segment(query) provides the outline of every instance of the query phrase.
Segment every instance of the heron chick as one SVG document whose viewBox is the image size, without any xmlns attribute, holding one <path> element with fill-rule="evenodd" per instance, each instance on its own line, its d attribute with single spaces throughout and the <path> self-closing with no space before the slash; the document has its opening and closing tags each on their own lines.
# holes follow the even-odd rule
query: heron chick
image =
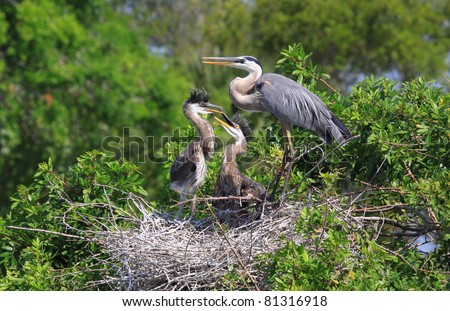
<svg viewBox="0 0 450 311">
<path fill-rule="evenodd" d="M 240 197 L 244 196 L 256 198 L 259 202 L 255 206 L 259 208 L 261 201 L 266 200 L 267 194 L 266 189 L 264 186 L 241 173 L 238 167 L 236 159 L 239 155 L 245 154 L 247 150 L 247 139 L 252 133 L 245 120 L 241 119 L 236 113 L 231 120 L 224 114 L 222 114 L 226 122 L 214 116 L 214 117 L 234 139 L 234 143 L 229 144 L 225 147 L 219 174 L 216 181 L 214 192 L 214 197 L 227 197 L 231 196 Z M 236 225 L 249 218 L 249 216 L 255 218 L 254 214 L 250 213 L 248 202 L 238 199 L 230 199 L 215 200 L 213 204 L 218 210 L 218 217 L 221 222 Z"/>
<path fill-rule="evenodd" d="M 205 90 L 193 89 L 190 94 L 190 96 L 183 104 L 183 113 L 191 122 L 197 130 L 199 134 L 178 156 L 175 160 L 170 170 L 170 189 L 180 193 L 180 202 L 177 219 L 181 219 L 181 213 L 188 195 L 195 195 L 199 188 L 204 182 L 206 175 L 206 160 L 210 159 L 213 155 L 214 149 L 214 133 L 213 128 L 207 120 L 199 116 L 199 114 L 221 113 L 222 107 L 209 103 L 209 95 Z M 192 203 L 191 210 L 191 218 L 195 210 L 195 202 Z"/>
</svg>

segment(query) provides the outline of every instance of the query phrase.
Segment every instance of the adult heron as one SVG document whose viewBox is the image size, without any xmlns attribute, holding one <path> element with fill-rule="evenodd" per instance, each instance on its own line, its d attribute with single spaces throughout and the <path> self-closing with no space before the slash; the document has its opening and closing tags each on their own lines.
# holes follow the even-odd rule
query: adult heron
<svg viewBox="0 0 450 311">
<path fill-rule="evenodd" d="M 229 84 L 229 95 L 234 105 L 242 110 L 268 112 L 275 116 L 280 122 L 283 133 L 288 144 L 285 148 L 285 160 L 288 146 L 292 160 L 295 155 L 291 134 L 291 125 L 295 125 L 314 132 L 324 141 L 331 146 L 334 140 L 341 144 L 352 135 L 347 127 L 331 112 L 319 97 L 293 80 L 279 74 L 271 73 L 262 74 L 262 64 L 253 56 L 241 56 L 239 57 L 202 57 L 202 63 L 227 66 L 245 70 L 249 73 L 245 78 L 237 77 Z M 287 171 L 288 176 L 292 165 L 292 161 Z"/>
<path fill-rule="evenodd" d="M 232 196 L 236 197 L 246 196 L 255 198 L 259 201 L 265 201 L 267 196 L 266 188 L 261 184 L 242 174 L 239 169 L 236 160 L 237 156 L 245 154 L 247 150 L 247 139 L 250 135 L 251 131 L 244 119 L 240 118 L 236 113 L 231 120 L 224 114 L 222 114 L 226 122 L 216 117 L 214 117 L 234 139 L 233 143 L 229 144 L 225 147 L 221 165 L 214 189 L 214 197 L 225 197 Z M 247 202 L 237 199 L 231 198 L 213 201 L 213 205 L 218 209 L 218 218 L 223 222 L 234 225 L 238 224 L 248 216 L 252 216 L 248 209 L 249 207 Z M 257 208 L 261 204 L 256 204 Z"/>
<path fill-rule="evenodd" d="M 221 113 L 222 107 L 209 103 L 209 95 L 205 90 L 193 89 L 190 94 L 190 96 L 183 104 L 183 112 L 187 119 L 189 119 L 199 133 L 199 137 L 195 138 L 176 158 L 170 170 L 170 189 L 176 191 L 180 194 L 180 204 L 177 216 L 177 220 L 181 218 L 181 214 L 188 195 L 195 195 L 199 188 L 204 182 L 206 175 L 206 161 L 212 157 L 214 150 L 214 133 L 213 128 L 209 122 L 198 115 L 201 114 Z M 195 206 L 194 201 L 191 208 L 191 217 L 194 212 Z"/>
</svg>

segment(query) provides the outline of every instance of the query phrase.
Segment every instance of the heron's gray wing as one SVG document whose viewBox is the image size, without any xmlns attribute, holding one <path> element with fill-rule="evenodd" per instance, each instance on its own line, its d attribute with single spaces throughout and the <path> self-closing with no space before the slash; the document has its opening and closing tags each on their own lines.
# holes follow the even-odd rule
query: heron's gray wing
<svg viewBox="0 0 450 311">
<path fill-rule="evenodd" d="M 187 179 L 192 176 L 195 172 L 197 167 L 196 168 L 196 163 L 188 159 L 188 158 L 181 154 L 177 157 L 172 166 L 170 170 L 170 178 L 172 182 L 175 181 L 182 181 Z"/>
<path fill-rule="evenodd" d="M 287 123 L 299 126 L 314 132 L 325 141 L 331 145 L 334 139 L 340 143 L 345 140 L 345 136 L 350 136 L 350 132 L 346 127 L 328 108 L 319 97 L 304 87 L 292 80 L 279 74 L 268 73 L 260 77 L 255 84 L 255 88 L 258 93 L 262 105 L 271 113 L 281 121 Z"/>
</svg>

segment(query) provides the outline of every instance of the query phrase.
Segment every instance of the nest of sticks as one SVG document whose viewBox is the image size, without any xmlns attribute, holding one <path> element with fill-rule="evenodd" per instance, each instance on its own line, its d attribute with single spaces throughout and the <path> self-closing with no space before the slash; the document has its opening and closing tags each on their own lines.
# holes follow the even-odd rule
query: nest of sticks
<svg viewBox="0 0 450 311">
<path fill-rule="evenodd" d="M 267 290 L 265 283 L 265 272 L 260 269 L 258 256 L 271 253 L 286 245 L 286 240 L 309 249 L 317 249 L 317 244 L 306 236 L 301 236 L 295 229 L 301 210 L 305 208 L 313 208 L 318 204 L 324 204 L 337 212 L 338 218 L 346 231 L 361 230 L 370 230 L 375 233 L 374 239 L 381 235 L 383 226 L 390 219 L 367 216 L 352 215 L 355 207 L 349 210 L 345 208 L 341 201 L 344 196 L 323 198 L 324 202 L 318 202 L 312 197 L 304 199 L 302 205 L 298 203 L 284 203 L 276 209 L 259 210 L 257 219 L 235 226 L 224 225 L 218 222 L 214 212 L 210 208 L 210 216 L 196 221 L 177 221 L 172 214 L 156 209 L 139 196 L 114 189 L 120 192 L 123 200 L 127 200 L 127 207 L 123 209 L 114 205 L 110 200 L 108 204 L 102 203 L 102 208 L 110 209 L 111 217 L 95 220 L 96 226 L 99 230 L 79 233 L 88 240 L 95 241 L 108 254 L 101 264 L 110 267 L 104 274 L 104 279 L 91 286 L 106 285 L 115 290 L 215 290 L 228 287 L 223 277 L 230 272 L 240 277 L 241 282 L 233 285 L 245 290 Z M 78 203 L 68 202 L 71 207 L 65 218 L 74 217 L 78 219 L 84 215 L 77 214 Z M 202 197 L 201 201 L 210 202 L 218 198 Z M 126 223 L 129 229 L 125 230 L 118 222 Z M 325 227 L 322 234 L 327 235 Z M 117 214 L 123 215 L 117 219 Z M 67 219 L 62 220 L 68 224 Z M 395 253 L 383 247 L 387 251 Z"/>
<path fill-rule="evenodd" d="M 97 243 L 102 246 L 111 259 L 108 263 L 115 271 L 104 280 L 112 289 L 123 290 L 211 290 L 220 288 L 221 279 L 228 272 L 233 271 L 252 283 L 246 289 L 263 289 L 264 275 L 256 265 L 256 259 L 259 255 L 272 252 L 285 245 L 287 238 L 295 243 L 301 243 L 301 237 L 295 233 L 295 222 L 298 218 L 299 206 L 286 205 L 275 210 L 268 210 L 257 219 L 237 227 L 225 226 L 216 221 L 215 217 L 194 221 L 175 221 L 172 214 L 159 212 L 141 198 L 130 193 L 128 195 L 129 207 L 134 211 L 129 214 L 129 221 L 135 222 L 136 226 L 130 230 L 113 230 L 99 233 L 95 238 Z"/>
</svg>

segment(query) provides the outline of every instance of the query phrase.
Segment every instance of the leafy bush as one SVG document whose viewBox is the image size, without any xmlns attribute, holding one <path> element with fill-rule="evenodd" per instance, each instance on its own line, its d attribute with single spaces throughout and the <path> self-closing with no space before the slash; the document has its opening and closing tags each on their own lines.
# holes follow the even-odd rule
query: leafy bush
<svg viewBox="0 0 450 311">
<path fill-rule="evenodd" d="M 353 289 L 362 290 L 395 289 L 438 290 L 449 289 L 449 213 L 450 199 L 446 192 L 450 181 L 448 169 L 450 156 L 449 108 L 450 96 L 437 87 L 420 79 L 404 83 L 400 86 L 385 78 L 368 77 L 353 88 L 352 93 L 348 97 L 338 93 L 325 81 L 329 77 L 323 74 L 320 68 L 311 64 L 310 55 L 305 53 L 301 45 L 293 45 L 283 52 L 278 64 L 281 71 L 287 70 L 298 82 L 313 81 L 307 86 L 314 90 L 323 83 L 334 92 L 329 95 L 320 93 L 327 104 L 351 130 L 355 137 L 344 146 L 337 150 L 324 146 L 307 131 L 296 129 L 293 134 L 299 150 L 310 150 L 320 145 L 320 153 L 311 157 L 307 154 L 297 162 L 290 183 L 291 188 L 290 199 L 305 207 L 299 218 L 298 233 L 310 241 L 304 245 L 294 245 L 288 241 L 285 247 L 262 259 L 268 275 L 267 279 L 270 288 L 281 290 L 306 290 Z M 411 245 L 412 240 L 423 234 L 433 234 L 439 247 L 427 256 L 420 255 Z M 342 223 L 343 215 L 351 215 L 365 226 L 357 229 L 349 224 Z"/>
<path fill-rule="evenodd" d="M 373 232 L 364 228 L 351 231 L 342 220 L 337 211 L 321 204 L 312 209 L 305 208 L 301 213 L 297 229 L 299 234 L 308 238 L 305 245 L 297 245 L 287 240 L 286 245 L 275 253 L 263 257 L 262 261 L 268 276 L 267 280 L 272 290 L 443 290 L 448 289 L 448 276 L 441 272 L 442 266 L 436 264 L 437 257 L 424 259 L 416 250 L 406 249 L 396 253 L 373 239 Z"/>
<path fill-rule="evenodd" d="M 166 59 L 149 54 L 146 39 L 137 31 L 130 31 L 130 18 L 113 9 L 110 4 L 103 1 L 61 1 L 47 0 L 35 1 L 25 0 L 20 2 L 0 1 L 0 134 L 1 155 L 0 160 L 0 214 L 5 214 L 9 202 L 8 198 L 15 190 L 18 183 L 29 184 L 39 163 L 51 158 L 58 163 L 58 169 L 61 173 L 76 161 L 77 156 L 92 149 L 107 149 L 120 158 L 141 162 L 146 149 L 154 146 L 144 146 L 146 137 L 158 137 L 172 129 L 173 125 L 185 120 L 178 110 L 192 84 Z M 145 176 L 148 185 L 147 190 L 157 189 L 160 166 L 145 164 Z M 110 148 L 104 144 L 108 141 L 117 143 L 117 148 Z M 133 137 L 140 137 L 139 142 L 133 141 Z M 158 140 L 154 140 L 156 147 L 160 147 Z M 131 128 L 130 135 L 124 130 Z"/>
<path fill-rule="evenodd" d="M 113 161 L 104 154 L 93 150 L 78 158 L 78 162 L 71 168 L 66 176 L 56 173 L 52 161 L 40 164 L 32 185 L 19 187 L 18 192 L 12 198 L 13 202 L 9 215 L 0 221 L 0 231 L 5 234 L 1 238 L 1 266 L 6 275 L 0 282 L 0 290 L 78 290 L 96 286 L 97 282 L 110 272 L 110 268 L 101 263 L 105 255 L 94 242 L 86 239 L 86 235 L 79 232 L 99 231 L 98 225 L 102 230 L 125 229 L 133 224 L 124 220 L 128 209 L 127 200 L 117 195 L 116 189 L 128 192 L 147 194 L 142 187 L 143 179 L 136 166 L 125 161 Z M 112 203 L 116 209 L 108 208 Z M 109 227 L 104 229 L 105 223 Z"/>
</svg>

